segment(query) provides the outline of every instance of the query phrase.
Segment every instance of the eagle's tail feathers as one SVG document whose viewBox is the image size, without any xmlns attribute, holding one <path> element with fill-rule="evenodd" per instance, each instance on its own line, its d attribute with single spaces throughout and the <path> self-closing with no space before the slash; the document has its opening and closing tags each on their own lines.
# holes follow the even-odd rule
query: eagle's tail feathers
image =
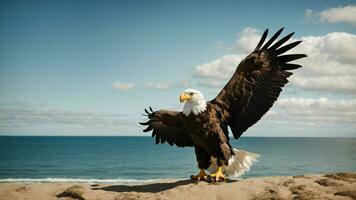
<svg viewBox="0 0 356 200">
<path fill-rule="evenodd" d="M 244 174 L 244 173 L 249 171 L 254 162 L 257 162 L 257 160 L 260 156 L 260 155 L 246 151 L 241 150 L 237 149 L 233 149 L 234 154 L 229 160 L 228 166 L 223 166 L 222 171 L 225 175 L 230 177 L 233 178 L 237 178 Z M 216 158 L 212 158 L 211 163 L 211 165 L 208 170 L 212 172 L 216 170 L 217 169 L 217 165 Z"/>
</svg>

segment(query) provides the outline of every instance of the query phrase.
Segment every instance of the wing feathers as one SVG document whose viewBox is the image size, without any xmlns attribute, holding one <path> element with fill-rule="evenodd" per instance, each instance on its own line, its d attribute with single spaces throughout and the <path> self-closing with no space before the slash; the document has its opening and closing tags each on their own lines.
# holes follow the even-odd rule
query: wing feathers
<svg viewBox="0 0 356 200">
<path fill-rule="evenodd" d="M 151 122 L 151 120 L 150 120 L 146 122 L 139 122 L 140 125 L 149 125 Z"/>
<path fill-rule="evenodd" d="M 301 43 L 301 41 L 297 41 L 284 45 L 292 37 L 294 33 L 290 33 L 278 41 L 274 43 L 283 30 L 281 27 L 263 46 L 263 44 L 267 37 L 268 28 L 263 34 L 254 51 L 239 64 L 233 76 L 224 88 L 212 102 L 217 104 L 221 109 L 224 108 L 227 114 L 226 120 L 222 122 L 229 125 L 235 138 L 238 138 L 245 131 L 262 117 L 272 106 L 279 96 L 283 88 L 288 82 L 287 78 L 293 74 L 287 70 L 299 69 L 302 65 L 287 63 L 307 56 L 304 54 L 297 54 L 281 55 Z"/>
<path fill-rule="evenodd" d="M 268 29 L 266 29 L 263 34 L 261 38 L 254 51 L 256 51 L 260 49 L 266 38 L 268 34 Z"/>
<path fill-rule="evenodd" d="M 292 70 L 297 69 L 303 66 L 297 64 L 287 63 L 286 65 L 285 63 L 282 69 L 285 70 Z"/>
<path fill-rule="evenodd" d="M 269 41 L 261 48 L 263 49 L 267 49 L 276 39 L 281 33 L 284 29 L 284 27 L 280 29 L 269 39 Z"/>
<path fill-rule="evenodd" d="M 155 111 L 149 106 L 150 113 L 146 108 L 145 111 L 148 115 L 149 120 L 146 122 L 140 122 L 139 124 L 147 126 L 142 132 L 148 132 L 152 130 L 152 137 L 155 137 L 155 142 L 156 144 L 168 142 L 171 146 L 175 144 L 179 147 L 189 146 L 193 146 L 193 143 L 188 133 L 186 133 L 184 127 L 182 126 L 181 117 L 184 115 L 180 112 L 160 110 L 161 111 Z"/>
<path fill-rule="evenodd" d="M 307 56 L 304 54 L 290 54 L 288 55 L 283 55 L 278 57 L 280 61 L 284 62 L 288 62 L 299 59 Z"/>
<path fill-rule="evenodd" d="M 150 125 L 145 129 L 144 128 L 143 132 L 148 132 L 152 130 L 154 128 Z"/>
<path fill-rule="evenodd" d="M 274 50 L 278 48 L 287 41 L 294 35 L 294 32 L 293 32 L 289 34 L 288 35 L 281 39 L 277 42 L 271 47 L 270 48 L 270 49 Z"/>
<path fill-rule="evenodd" d="M 275 51 L 275 52 L 277 55 L 282 54 L 289 50 L 293 48 L 302 42 L 303 41 L 297 41 L 292 43 L 291 43 L 280 48 Z"/>
</svg>

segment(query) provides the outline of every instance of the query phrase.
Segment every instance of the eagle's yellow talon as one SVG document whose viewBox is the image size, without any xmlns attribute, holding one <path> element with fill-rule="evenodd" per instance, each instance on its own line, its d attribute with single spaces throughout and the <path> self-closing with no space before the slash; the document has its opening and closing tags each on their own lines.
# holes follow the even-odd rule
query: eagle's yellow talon
<svg viewBox="0 0 356 200">
<path fill-rule="evenodd" d="M 194 180 L 200 181 L 203 180 L 207 180 L 207 176 L 209 175 L 206 174 L 204 169 L 201 169 L 198 175 L 191 175 L 191 179 Z"/>
<path fill-rule="evenodd" d="M 222 167 L 218 167 L 218 169 L 215 173 L 211 174 L 210 175 L 211 179 L 212 177 L 214 181 L 217 182 L 224 181 L 225 179 L 225 177 L 223 173 L 222 172 Z"/>
</svg>

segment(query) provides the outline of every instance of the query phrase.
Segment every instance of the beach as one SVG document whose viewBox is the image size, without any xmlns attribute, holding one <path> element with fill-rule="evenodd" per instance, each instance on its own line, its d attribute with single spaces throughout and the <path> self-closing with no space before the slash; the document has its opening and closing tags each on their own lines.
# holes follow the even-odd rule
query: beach
<svg viewBox="0 0 356 200">
<path fill-rule="evenodd" d="M 172 200 L 191 199 L 195 200 L 204 199 L 210 200 L 219 199 L 300 199 L 334 199 L 347 200 L 356 199 L 356 172 L 352 173 L 341 173 L 310 175 L 288 176 L 279 176 L 248 178 L 236 181 L 232 180 L 228 180 L 220 183 L 215 183 L 197 182 L 189 180 L 175 180 L 150 183 L 139 185 L 132 185 L 93 183 L 58 183 L 54 182 L 50 183 L 38 183 L 22 182 L 0 183 L 0 200 L 21 200 L 25 199 L 32 200 L 43 200 L 60 199 L 67 200 L 71 199 L 100 200 L 128 200 L 139 199 L 152 200 L 156 199 L 165 200 Z"/>
</svg>

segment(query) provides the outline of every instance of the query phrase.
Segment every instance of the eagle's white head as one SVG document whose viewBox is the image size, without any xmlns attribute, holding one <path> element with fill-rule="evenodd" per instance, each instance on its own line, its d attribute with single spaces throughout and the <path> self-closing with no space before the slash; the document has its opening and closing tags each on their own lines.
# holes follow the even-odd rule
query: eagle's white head
<svg viewBox="0 0 356 200">
<path fill-rule="evenodd" d="M 183 114 L 187 116 L 192 112 L 196 115 L 197 115 L 200 113 L 205 111 L 206 109 L 207 104 L 205 99 L 202 93 L 199 91 L 195 89 L 186 89 L 180 96 L 180 101 L 181 103 L 185 102 L 184 106 L 183 107 Z"/>
</svg>

